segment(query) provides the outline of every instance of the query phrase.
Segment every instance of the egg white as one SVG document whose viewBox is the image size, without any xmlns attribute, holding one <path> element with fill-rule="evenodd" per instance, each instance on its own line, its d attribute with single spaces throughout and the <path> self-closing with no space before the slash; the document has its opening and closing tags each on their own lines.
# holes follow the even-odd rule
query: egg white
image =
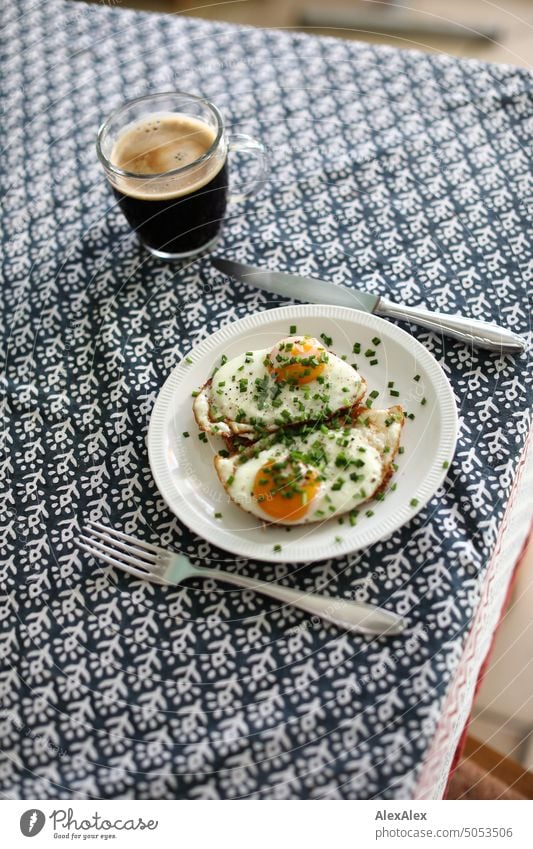
<svg viewBox="0 0 533 849">
<path fill-rule="evenodd" d="M 287 424 L 315 420 L 323 416 L 328 408 L 331 414 L 350 407 L 357 403 L 365 392 L 366 383 L 352 365 L 328 351 L 328 360 L 321 375 L 324 379 L 323 383 L 313 380 L 306 384 L 291 386 L 287 383 L 280 386 L 264 365 L 264 360 L 272 349 L 262 349 L 243 354 L 230 360 L 220 367 L 196 397 L 193 408 L 198 427 L 205 432 L 226 436 L 237 435 L 254 437 L 258 431 L 253 420 L 260 422 L 260 431 L 272 432 Z M 266 375 L 268 381 L 263 408 L 257 401 L 256 379 L 264 380 Z M 273 405 L 271 395 L 273 390 L 279 392 Z M 246 390 L 242 391 L 241 380 L 247 380 Z"/>
</svg>

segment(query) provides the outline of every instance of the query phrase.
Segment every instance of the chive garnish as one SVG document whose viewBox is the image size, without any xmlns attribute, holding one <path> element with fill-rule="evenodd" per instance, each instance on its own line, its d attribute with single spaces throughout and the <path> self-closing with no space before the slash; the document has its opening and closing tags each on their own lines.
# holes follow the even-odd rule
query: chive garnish
<svg viewBox="0 0 533 849">
<path fill-rule="evenodd" d="M 182 437 L 188 438 L 190 435 L 188 431 L 184 431 L 182 435 L 184 436 Z"/>
<path fill-rule="evenodd" d="M 419 502 L 417 498 L 412 498 L 410 502 L 410 506 L 412 507 L 416 507 L 417 506 Z"/>
</svg>

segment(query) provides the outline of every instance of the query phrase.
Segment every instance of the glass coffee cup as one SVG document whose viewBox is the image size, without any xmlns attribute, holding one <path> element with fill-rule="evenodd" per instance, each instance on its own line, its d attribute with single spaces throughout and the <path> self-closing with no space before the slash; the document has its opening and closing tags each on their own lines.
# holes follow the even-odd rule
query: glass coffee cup
<svg viewBox="0 0 533 849">
<path fill-rule="evenodd" d="M 168 92 L 138 98 L 127 103 L 112 113 L 99 129 L 97 140 L 97 152 L 111 186 L 124 215 L 144 246 L 156 257 L 166 260 L 177 260 L 194 256 L 212 246 L 219 235 L 228 203 L 238 202 L 256 190 L 265 179 L 267 163 L 265 147 L 260 142 L 244 134 L 229 134 L 217 107 L 207 99 L 183 92 Z M 229 192 L 228 153 L 233 151 L 247 152 L 258 159 L 259 172 L 256 182 L 247 185 L 245 193 Z"/>
</svg>

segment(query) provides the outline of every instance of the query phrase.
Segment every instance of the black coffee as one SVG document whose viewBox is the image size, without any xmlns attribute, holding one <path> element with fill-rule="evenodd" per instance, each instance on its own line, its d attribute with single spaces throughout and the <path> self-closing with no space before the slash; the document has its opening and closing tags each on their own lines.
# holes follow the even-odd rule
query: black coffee
<svg viewBox="0 0 533 849">
<path fill-rule="evenodd" d="M 111 160 L 114 165 L 131 173 L 146 176 L 147 179 L 120 177 L 113 190 L 128 221 L 145 244 L 155 250 L 170 254 L 185 254 L 198 249 L 215 238 L 220 228 L 226 209 L 228 181 L 225 151 L 213 151 L 204 162 L 201 158 L 211 149 L 215 138 L 215 130 L 200 120 L 186 115 L 169 114 L 153 116 L 125 130 L 119 137 L 112 151 Z M 185 168 L 176 174 L 168 173 L 178 168 Z"/>
</svg>

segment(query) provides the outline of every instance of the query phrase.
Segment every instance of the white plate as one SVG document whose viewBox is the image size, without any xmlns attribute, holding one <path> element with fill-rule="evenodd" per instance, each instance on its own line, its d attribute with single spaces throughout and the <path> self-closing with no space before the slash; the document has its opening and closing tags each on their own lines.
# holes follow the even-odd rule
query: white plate
<svg viewBox="0 0 533 849">
<path fill-rule="evenodd" d="M 445 463 L 451 463 L 457 439 L 457 410 L 451 386 L 433 356 L 411 336 L 400 328 L 373 315 L 341 307 L 310 305 L 294 305 L 257 313 L 223 327 L 192 350 L 189 355 L 176 366 L 161 389 L 152 413 L 148 435 L 149 460 L 155 481 L 168 506 L 185 525 L 211 543 L 237 555 L 274 562 L 301 562 L 318 560 L 346 554 L 369 546 L 387 536 L 412 518 L 427 503 L 446 476 Z M 347 354 L 349 363 L 356 362 L 368 383 L 368 392 L 377 389 L 381 395 L 374 401 L 374 409 L 401 403 L 406 411 L 415 413 L 415 420 L 406 420 L 402 440 L 405 452 L 397 458 L 399 469 L 392 479 L 397 485 L 396 491 L 389 491 L 383 501 L 372 501 L 361 510 L 356 526 L 351 527 L 346 519 L 342 525 L 334 518 L 319 524 L 295 526 L 288 532 L 281 526 L 264 526 L 229 500 L 214 471 L 213 456 L 224 445 L 219 438 L 209 436 L 207 444 L 199 440 L 197 427 L 192 412 L 192 392 L 204 384 L 224 353 L 230 358 L 247 350 L 270 347 L 290 333 L 290 325 L 297 325 L 297 332 L 319 337 L 323 333 L 333 338 L 332 351 L 340 356 Z M 378 365 L 370 366 L 364 351 L 375 348 Z M 392 379 L 401 396 L 391 397 L 387 385 Z M 351 350 L 354 342 L 361 342 L 361 353 L 355 356 Z M 372 517 L 364 516 L 367 509 L 375 511 Z M 377 347 L 371 340 L 378 336 L 381 342 Z M 274 550 L 276 545 L 282 545 L 281 552 Z M 421 376 L 417 383 L 413 378 L 417 373 Z"/>
</svg>

